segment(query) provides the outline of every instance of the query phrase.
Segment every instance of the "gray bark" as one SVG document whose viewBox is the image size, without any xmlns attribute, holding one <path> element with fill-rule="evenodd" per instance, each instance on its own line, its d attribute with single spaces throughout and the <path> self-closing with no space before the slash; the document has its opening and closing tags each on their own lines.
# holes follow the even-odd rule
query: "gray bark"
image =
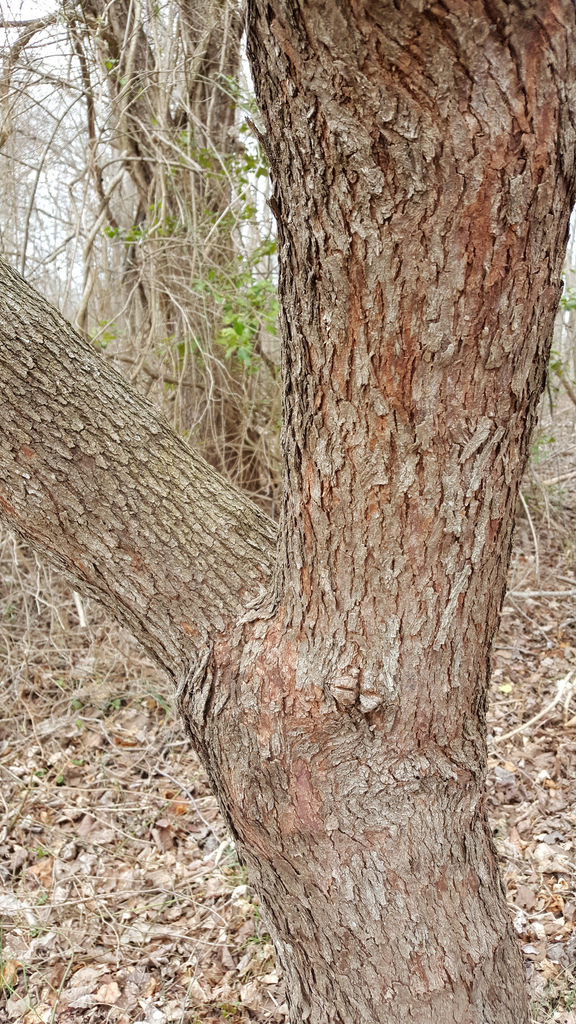
<svg viewBox="0 0 576 1024">
<path fill-rule="evenodd" d="M 175 434 L 161 413 L 137 392 L 50 305 L 12 269 L 0 259 L 0 506 L 2 517 L 47 560 L 66 572 L 75 585 L 101 600 L 177 682 L 205 658 L 215 635 L 228 628 L 269 586 L 275 557 L 276 527 L 245 495 L 231 487 Z"/>
</svg>

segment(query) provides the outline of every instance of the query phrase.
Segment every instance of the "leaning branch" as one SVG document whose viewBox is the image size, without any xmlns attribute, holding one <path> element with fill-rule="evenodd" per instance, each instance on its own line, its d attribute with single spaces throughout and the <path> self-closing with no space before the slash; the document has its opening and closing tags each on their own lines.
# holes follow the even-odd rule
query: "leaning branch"
<svg viewBox="0 0 576 1024">
<path fill-rule="evenodd" d="M 229 485 L 174 433 L 162 415 L 127 383 L 52 307 L 11 268 L 0 260 L 0 518 L 45 558 L 65 572 L 79 590 L 97 597 L 137 636 L 154 658 L 176 677 L 185 668 L 191 656 L 204 653 L 214 634 L 225 629 L 266 592 L 272 577 L 275 554 L 275 526 L 249 499 Z"/>
</svg>

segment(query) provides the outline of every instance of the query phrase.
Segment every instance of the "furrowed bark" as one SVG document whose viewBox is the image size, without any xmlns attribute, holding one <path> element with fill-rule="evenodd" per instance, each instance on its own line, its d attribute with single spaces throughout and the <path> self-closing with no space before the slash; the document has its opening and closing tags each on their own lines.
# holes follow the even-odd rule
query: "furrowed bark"
<svg viewBox="0 0 576 1024">
<path fill-rule="evenodd" d="M 285 377 L 284 422 L 285 474 L 281 575 L 290 597 L 288 614 L 292 627 L 322 639 L 328 628 L 336 639 L 327 667 L 336 699 L 371 709 L 408 696 L 401 693 L 397 668 L 404 637 L 426 635 L 426 675 L 450 644 L 461 647 L 461 634 L 484 591 L 491 602 L 479 630 L 491 633 L 502 595 L 502 552 L 507 550 L 516 492 L 543 383 L 558 297 L 574 183 L 574 4 L 568 0 L 547 3 L 461 2 L 266 3 L 251 0 L 249 45 L 258 97 L 264 113 L 280 235 Z M 358 635 L 358 658 L 353 655 L 350 633 Z M 367 652 L 362 636 L 380 640 Z M 311 661 L 323 657 L 311 644 Z M 405 710 L 413 717 L 418 697 Z M 453 717 L 463 713 L 458 697 Z"/>
<path fill-rule="evenodd" d="M 275 526 L 245 496 L 230 487 L 174 433 L 162 415 L 127 383 L 44 299 L 4 262 L 0 263 L 0 517 L 50 562 L 66 572 L 77 587 L 101 600 L 134 634 L 157 661 L 175 677 L 192 670 L 196 653 L 205 656 L 213 635 L 227 629 L 269 587 L 275 555 Z"/>
<path fill-rule="evenodd" d="M 521 958 L 506 908 L 484 807 L 485 715 L 490 649 L 505 586 L 515 502 L 545 375 L 574 190 L 576 26 L 573 2 L 340 2 L 249 0 L 249 49 L 275 186 L 273 204 L 278 218 L 284 363 L 284 506 L 280 544 L 279 606 L 275 617 L 218 648 L 213 668 L 214 701 L 200 729 L 204 755 L 267 913 L 286 975 L 292 1024 L 529 1024 Z"/>
</svg>

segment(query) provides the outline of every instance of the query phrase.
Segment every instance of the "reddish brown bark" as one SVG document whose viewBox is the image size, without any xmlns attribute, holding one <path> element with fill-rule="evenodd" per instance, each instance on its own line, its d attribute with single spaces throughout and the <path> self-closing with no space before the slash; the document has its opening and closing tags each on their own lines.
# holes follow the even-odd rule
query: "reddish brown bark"
<svg viewBox="0 0 576 1024">
<path fill-rule="evenodd" d="M 285 494 L 279 558 L 279 604 L 261 641 L 252 628 L 242 636 L 241 686 L 223 651 L 215 688 L 217 720 L 205 753 L 229 803 L 229 812 L 275 928 L 291 994 L 293 1021 L 515 1022 L 528 1021 L 520 958 L 508 918 L 483 809 L 486 695 L 489 649 L 503 595 L 516 497 L 545 372 L 574 188 L 574 5 L 570 3 L 253 3 L 249 4 L 249 46 L 274 180 L 280 239 L 285 378 L 284 403 Z"/>
<path fill-rule="evenodd" d="M 13 369 L 11 354 L 2 366 L 4 405 L 27 410 L 26 437 L 8 425 L 0 461 L 7 520 L 57 556 L 138 630 L 179 682 L 179 701 L 267 916 L 287 978 L 292 1024 L 529 1024 L 520 956 L 507 912 L 484 811 L 485 709 L 491 643 L 504 590 L 515 501 L 544 379 L 574 186 L 575 8 L 570 1 L 330 3 L 250 0 L 249 46 L 274 179 L 279 232 L 284 346 L 284 429 L 285 492 L 276 584 L 260 599 L 260 584 L 270 584 L 274 530 L 243 498 L 237 515 L 214 476 L 208 478 L 216 511 L 184 502 L 177 479 L 193 480 L 200 496 L 209 472 L 162 429 L 168 458 L 175 511 L 159 513 L 165 539 L 154 556 L 139 523 L 150 521 L 154 483 L 147 458 L 138 463 L 138 500 L 111 527 L 113 541 L 103 553 L 91 531 L 95 491 L 83 506 L 81 542 L 91 549 L 90 572 L 75 557 L 76 534 L 64 487 L 44 472 L 41 457 L 23 484 L 19 466 L 40 435 L 51 453 L 54 414 L 41 414 L 42 428 L 29 410 L 38 386 L 50 408 L 43 374 L 57 374 L 56 326 L 40 375 Z M 139 538 L 141 563 L 131 562 L 130 594 L 138 609 L 149 582 L 148 551 L 154 572 L 145 615 L 135 614 L 121 586 L 126 565 L 109 562 L 122 531 Z M 218 617 L 209 618 L 211 549 L 246 582 L 245 592 L 224 572 Z M 90 457 L 107 459 L 109 479 L 124 478 L 109 458 L 116 436 L 89 429 Z M 43 504 L 14 499 L 41 485 L 55 504 L 49 543 L 45 539 Z M 122 407 L 120 384 L 110 380 L 101 393 L 107 423 L 114 423 Z M 12 281 L 17 300 L 1 318 L 0 344 L 13 351 L 19 287 Z M 181 597 L 164 586 L 163 555 L 168 578 L 186 572 Z M 203 614 L 202 638 L 172 626 Z M 99 406 L 92 390 L 84 425 L 95 424 Z M 66 401 L 62 408 L 65 432 L 76 429 Z M 32 315 L 40 340 L 46 324 L 37 307 Z M 74 401 L 81 404 L 86 382 L 79 381 Z M 193 559 L 185 552 L 198 533 Z M 190 606 L 181 620 L 179 600 Z"/>
</svg>

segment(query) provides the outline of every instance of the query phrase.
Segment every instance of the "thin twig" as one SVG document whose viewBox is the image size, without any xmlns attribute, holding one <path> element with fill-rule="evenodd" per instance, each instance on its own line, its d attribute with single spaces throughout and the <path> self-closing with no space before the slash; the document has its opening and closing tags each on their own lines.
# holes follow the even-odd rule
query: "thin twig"
<svg viewBox="0 0 576 1024">
<path fill-rule="evenodd" d="M 530 599 L 545 598 L 559 598 L 576 597 L 576 589 L 568 590 L 535 590 L 513 591 L 508 591 L 506 597 Z"/>
<path fill-rule="evenodd" d="M 492 744 L 502 743 L 515 735 L 528 729 L 537 722 L 545 718 L 549 713 L 563 698 L 565 702 L 565 707 L 567 707 L 572 696 L 574 686 L 570 684 L 574 676 L 576 676 L 576 670 L 572 669 L 557 683 L 557 692 L 553 700 L 538 713 L 526 722 L 521 724 L 503 735 L 492 739 Z"/>
<path fill-rule="evenodd" d="M 538 583 L 540 581 L 539 545 L 534 523 L 529 508 L 521 490 L 519 496 L 526 515 L 527 517 L 534 544 L 535 554 L 535 566 Z"/>
<path fill-rule="evenodd" d="M 576 470 L 574 470 L 551 478 L 537 480 L 541 486 L 550 487 L 570 480 L 576 478 Z"/>
</svg>

